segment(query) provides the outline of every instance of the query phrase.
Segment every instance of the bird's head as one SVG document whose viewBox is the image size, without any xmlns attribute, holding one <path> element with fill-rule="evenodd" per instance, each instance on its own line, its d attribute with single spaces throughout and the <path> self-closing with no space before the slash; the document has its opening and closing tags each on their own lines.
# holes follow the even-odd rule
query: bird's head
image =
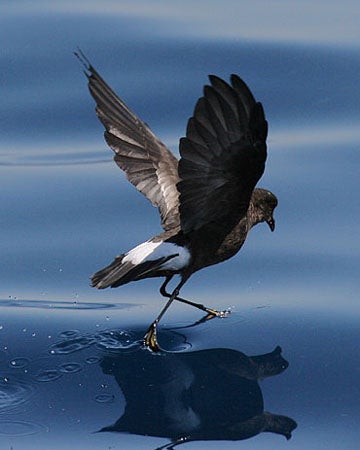
<svg viewBox="0 0 360 450">
<path fill-rule="evenodd" d="M 253 208 L 253 213 L 255 217 L 255 223 L 263 222 L 267 223 L 271 231 L 274 231 L 275 227 L 275 221 L 273 215 L 274 210 L 278 203 L 276 196 L 271 192 L 267 190 L 258 188 L 253 191 L 251 201 Z"/>
</svg>

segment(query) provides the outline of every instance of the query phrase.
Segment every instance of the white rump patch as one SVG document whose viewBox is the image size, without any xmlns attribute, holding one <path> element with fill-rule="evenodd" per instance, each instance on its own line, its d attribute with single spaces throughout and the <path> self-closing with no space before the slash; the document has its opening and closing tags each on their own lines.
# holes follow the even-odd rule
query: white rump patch
<svg viewBox="0 0 360 450">
<path fill-rule="evenodd" d="M 128 252 L 122 260 L 124 262 L 130 262 L 135 265 L 141 264 L 146 261 L 154 261 L 160 258 L 176 254 L 178 255 L 165 262 L 160 267 L 165 270 L 180 270 L 189 264 L 191 255 L 187 248 L 171 243 L 163 242 L 164 241 L 154 242 L 149 241 L 139 245 Z"/>
</svg>

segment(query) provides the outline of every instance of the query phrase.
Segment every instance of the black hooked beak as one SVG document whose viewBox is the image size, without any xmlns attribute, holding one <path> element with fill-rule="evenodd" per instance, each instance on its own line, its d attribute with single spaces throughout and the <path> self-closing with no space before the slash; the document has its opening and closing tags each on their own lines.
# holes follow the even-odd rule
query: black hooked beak
<svg viewBox="0 0 360 450">
<path fill-rule="evenodd" d="M 271 231 L 273 232 L 275 228 L 275 221 L 273 217 L 270 218 L 270 219 L 266 221 Z"/>
</svg>

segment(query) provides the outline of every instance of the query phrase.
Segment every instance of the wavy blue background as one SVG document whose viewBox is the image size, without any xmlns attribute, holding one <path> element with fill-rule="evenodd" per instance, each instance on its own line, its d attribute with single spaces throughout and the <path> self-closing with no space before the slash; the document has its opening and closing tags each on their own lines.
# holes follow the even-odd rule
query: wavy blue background
<svg viewBox="0 0 360 450">
<path fill-rule="evenodd" d="M 315 379 L 329 380 L 324 394 L 319 386 L 295 397 L 295 405 L 305 394 L 314 401 L 298 407 L 309 422 L 290 443 L 276 441 L 277 448 L 358 448 L 351 420 L 360 410 L 350 399 L 359 393 L 358 372 L 359 348 L 354 345 L 359 315 L 359 146 L 360 92 L 358 88 L 360 38 L 357 1 L 217 1 L 69 1 L 0 2 L 0 206 L 0 297 L 6 302 L 0 320 L 1 348 L 9 348 L 9 338 L 19 355 L 23 349 L 19 321 L 34 320 L 40 331 L 43 309 L 14 308 L 9 315 L 8 299 L 13 307 L 26 300 L 41 300 L 46 303 L 67 302 L 124 303 L 143 304 L 124 319 L 126 326 L 144 327 L 160 307 L 159 280 L 147 280 L 118 289 L 98 292 L 88 286 L 89 275 L 112 260 L 113 256 L 151 237 L 161 229 L 157 211 L 129 185 L 112 161 L 112 152 L 106 147 L 81 66 L 72 53 L 79 46 L 110 85 L 176 154 L 179 136 L 184 135 L 187 120 L 210 72 L 226 78 L 233 72 L 243 77 L 264 106 L 270 126 L 267 170 L 259 185 L 271 189 L 279 197 L 274 235 L 263 225 L 253 230 L 243 250 L 232 260 L 194 275 L 183 291 L 183 295 L 219 308 L 233 307 L 232 330 L 221 322 L 189 335 L 202 346 L 225 346 L 238 334 L 242 316 L 251 315 L 254 307 L 268 307 L 285 319 L 277 324 L 282 333 L 275 333 L 273 324 L 259 346 L 255 345 L 259 323 L 266 327 L 259 313 L 254 317 L 248 340 L 242 332 L 242 351 L 267 352 L 267 342 L 295 348 L 292 356 L 300 362 L 289 383 L 309 385 L 310 375 L 303 376 L 301 358 L 315 346 L 314 359 L 319 358 Z M 163 325 L 195 320 L 199 313 L 175 305 Z M 334 390 L 348 399 L 341 412 L 333 402 L 322 403 Z M 211 341 L 213 328 L 220 335 L 225 342 Z M 68 316 L 54 316 L 48 320 L 68 323 Z M 266 435 L 263 446 L 245 442 L 246 448 L 266 448 Z M 323 418 L 321 429 L 314 427 L 319 415 Z M 84 312 L 76 310 L 76 320 L 82 321 Z M 298 332 L 294 342 L 291 321 Z M 349 355 L 345 364 L 338 353 Z M 189 448 L 203 448 L 198 444 L 189 444 Z M 325 326 L 322 337 L 316 332 Z M 239 444 L 228 443 L 228 449 Z"/>
</svg>

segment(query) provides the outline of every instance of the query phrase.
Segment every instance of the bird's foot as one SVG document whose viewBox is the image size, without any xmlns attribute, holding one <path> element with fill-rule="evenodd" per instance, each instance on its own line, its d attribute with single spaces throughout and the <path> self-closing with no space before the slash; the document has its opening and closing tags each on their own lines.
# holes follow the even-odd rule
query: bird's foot
<svg viewBox="0 0 360 450">
<path fill-rule="evenodd" d="M 155 321 L 149 328 L 143 339 L 143 345 L 151 350 L 151 351 L 158 352 L 161 350 L 157 340 L 157 324 Z"/>
<path fill-rule="evenodd" d="M 206 311 L 208 314 L 202 319 L 205 321 L 210 320 L 216 317 L 223 318 L 227 317 L 231 312 L 229 309 L 227 310 L 220 311 L 209 308 L 207 308 Z"/>
</svg>

